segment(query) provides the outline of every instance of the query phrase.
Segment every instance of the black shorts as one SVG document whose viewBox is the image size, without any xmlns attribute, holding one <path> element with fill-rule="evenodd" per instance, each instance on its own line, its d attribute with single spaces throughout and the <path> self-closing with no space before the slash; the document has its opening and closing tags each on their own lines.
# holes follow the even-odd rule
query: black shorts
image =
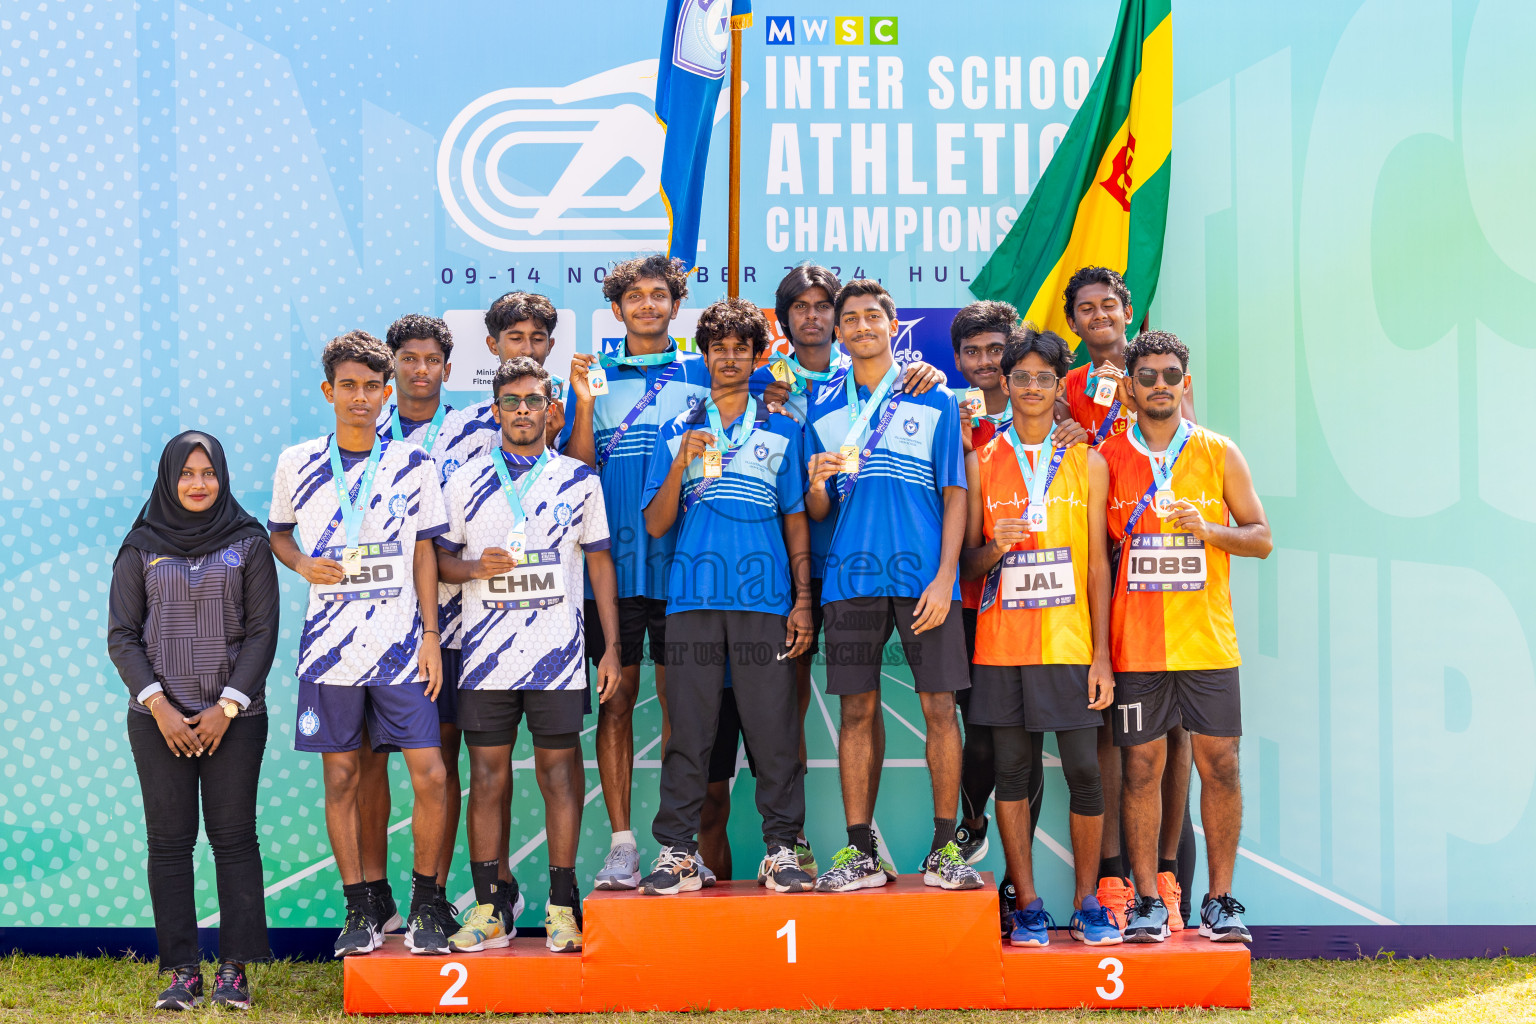
<svg viewBox="0 0 1536 1024">
<path fill-rule="evenodd" d="M 823 579 L 813 577 L 810 582 L 811 609 L 813 636 L 809 649 L 798 659 L 802 662 L 809 664 L 816 655 L 820 653 L 821 649 L 820 639 L 823 631 L 825 618 L 822 600 Z"/>
<path fill-rule="evenodd" d="M 435 701 L 440 724 L 457 725 L 458 686 L 462 670 L 462 654 L 460 649 L 442 648 L 441 655 L 443 674 L 442 685 Z"/>
<path fill-rule="evenodd" d="M 459 693 L 459 722 L 467 747 L 503 746 L 515 743 L 518 726 L 525 716 L 534 746 L 543 749 L 571 749 L 577 745 L 582 727 L 586 690 L 502 690 L 468 689 Z"/>
<path fill-rule="evenodd" d="M 970 687 L 960 601 L 953 601 L 943 624 L 915 635 L 911 628 L 917 598 L 875 597 L 841 600 L 826 604 L 827 693 L 837 695 L 850 695 L 880 690 L 884 647 L 894 628 L 899 633 L 904 654 L 918 692 L 954 692 Z"/>
<path fill-rule="evenodd" d="M 621 667 L 641 665 L 645 655 L 645 641 L 649 636 L 649 654 L 654 665 L 665 666 L 665 635 L 666 601 L 637 596 L 617 599 Z M 595 599 L 587 599 L 584 603 L 584 621 L 586 652 L 588 659 L 595 664 L 601 659 L 607 647 Z"/>
<path fill-rule="evenodd" d="M 723 688 L 717 730 L 709 764 L 707 781 L 711 784 L 730 780 L 736 774 L 738 744 L 745 746 L 749 771 L 756 778 L 756 765 L 749 745 L 745 745 L 740 716 L 733 686 Z"/>
<path fill-rule="evenodd" d="M 1023 726 L 1030 732 L 1061 732 L 1102 726 L 1104 712 L 1088 708 L 1088 665 L 1049 665 L 1011 666 L 974 665 L 968 722 L 990 726 Z"/>
<path fill-rule="evenodd" d="M 983 724 L 972 720 L 970 709 L 976 678 L 974 661 L 978 611 L 976 609 L 962 608 L 962 617 L 965 633 L 967 661 L 968 669 L 973 688 L 957 691 L 955 701 L 960 710 L 964 724 L 968 729 L 974 724 Z"/>
<path fill-rule="evenodd" d="M 1195 734 L 1224 737 L 1241 737 L 1239 668 L 1158 672 L 1117 672 L 1115 701 L 1110 710 L 1115 746 L 1126 747 L 1139 745 L 1161 738 L 1179 724 Z"/>
</svg>

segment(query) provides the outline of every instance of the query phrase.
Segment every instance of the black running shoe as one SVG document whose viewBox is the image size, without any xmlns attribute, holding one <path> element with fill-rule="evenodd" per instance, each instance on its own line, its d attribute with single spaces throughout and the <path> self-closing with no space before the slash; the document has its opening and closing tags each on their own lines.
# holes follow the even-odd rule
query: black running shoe
<svg viewBox="0 0 1536 1024">
<path fill-rule="evenodd" d="M 458 912 L 457 907 L 448 900 L 440 887 L 428 905 L 428 909 L 438 920 L 446 935 L 452 936 L 459 928 Z"/>
<path fill-rule="evenodd" d="M 396 902 L 387 886 L 369 887 L 368 893 L 370 912 L 374 925 L 375 947 L 382 947 L 384 943 L 384 936 L 401 928 L 403 924 Z"/>
<path fill-rule="evenodd" d="M 248 1010 L 252 1005 L 244 965 L 226 960 L 220 962 L 215 980 L 215 988 L 209 1000 L 215 1005 Z"/>
<path fill-rule="evenodd" d="M 451 933 L 444 930 L 444 923 L 439 912 L 435 911 L 430 902 L 426 902 L 413 909 L 408 918 L 405 944 L 408 951 L 415 954 L 445 955 L 450 952 L 448 937 Z"/>
<path fill-rule="evenodd" d="M 998 887 L 1000 914 L 1000 924 L 1003 937 L 1010 935 L 1014 925 L 1013 913 L 1017 908 L 1017 892 L 1012 882 L 1005 876 Z"/>
<path fill-rule="evenodd" d="M 157 998 L 154 1009 L 181 1011 L 191 1009 L 201 1004 L 203 1000 L 203 983 L 200 967 L 177 967 L 170 971 L 171 983 Z"/>
<path fill-rule="evenodd" d="M 344 925 L 334 945 L 334 956 L 340 957 L 370 953 L 379 946 L 379 933 L 376 922 L 371 915 L 372 906 L 365 910 L 363 905 L 348 905 Z"/>
<path fill-rule="evenodd" d="M 989 847 L 987 835 L 989 819 L 983 814 L 981 826 L 974 830 L 962 824 L 957 828 L 955 842 L 965 863 L 974 866 L 986 856 Z"/>
</svg>

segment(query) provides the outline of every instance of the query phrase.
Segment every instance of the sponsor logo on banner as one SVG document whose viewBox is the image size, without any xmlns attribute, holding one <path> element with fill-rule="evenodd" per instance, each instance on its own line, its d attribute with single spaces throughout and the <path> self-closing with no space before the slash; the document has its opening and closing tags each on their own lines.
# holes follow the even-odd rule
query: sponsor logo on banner
<svg viewBox="0 0 1536 1024">
<path fill-rule="evenodd" d="M 825 45 L 832 43 L 839 45 L 895 45 L 898 41 L 898 18 L 894 16 L 876 16 L 798 17 L 790 15 L 773 15 L 766 18 L 765 40 L 768 45 Z"/>
</svg>

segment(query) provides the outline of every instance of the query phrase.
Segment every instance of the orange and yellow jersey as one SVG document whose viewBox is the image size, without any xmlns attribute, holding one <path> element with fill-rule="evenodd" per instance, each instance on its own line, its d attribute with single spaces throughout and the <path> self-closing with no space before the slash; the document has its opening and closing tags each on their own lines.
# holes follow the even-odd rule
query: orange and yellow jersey
<svg viewBox="0 0 1536 1024">
<path fill-rule="evenodd" d="M 1093 653 L 1088 584 L 1088 446 L 1076 445 L 1067 450 L 1046 494 L 1047 530 L 1030 533 L 1025 541 L 1011 549 L 1016 552 L 1056 550 L 1048 562 L 1014 570 L 1043 580 L 1067 568 L 1063 555 L 1069 553 L 1074 602 L 1050 607 L 1004 608 L 1009 579 L 1005 572 L 1003 590 L 989 608 L 978 614 L 975 664 L 1014 666 L 1053 664 L 1090 665 Z M 1000 434 L 978 452 L 978 488 L 983 504 L 983 538 L 990 543 L 998 519 L 1023 518 L 1029 495 L 1008 435 Z M 1041 451 L 1048 464 L 1051 449 Z"/>
<path fill-rule="evenodd" d="M 1091 364 L 1084 364 L 1069 371 L 1065 379 L 1065 396 L 1073 419 L 1090 434 L 1090 444 L 1113 407 L 1096 405 L 1092 395 L 1085 393 Z M 1117 411 L 1116 418 L 1105 440 L 1125 433 L 1134 421 L 1134 416 L 1123 404 Z"/>
<path fill-rule="evenodd" d="M 1127 519 L 1154 481 L 1148 453 L 1129 432 L 1109 437 L 1098 449 L 1108 464 L 1110 479 L 1106 518 L 1112 553 L 1119 544 L 1111 617 L 1111 657 L 1115 671 L 1140 672 L 1207 670 L 1237 667 L 1241 662 L 1235 630 L 1229 583 L 1229 554 L 1211 545 L 1203 546 L 1147 507 L 1135 524 L 1131 543 L 1123 543 Z M 1230 439 L 1194 424 L 1172 471 L 1171 486 L 1176 499 L 1192 502 L 1205 520 L 1226 525 L 1230 517 L 1224 501 L 1225 455 Z M 1203 556 L 1203 586 L 1191 583 L 1196 556 Z"/>
<path fill-rule="evenodd" d="M 973 449 L 978 451 L 999 434 L 1001 428 L 991 420 L 983 417 L 976 426 L 970 427 Z M 984 580 L 961 580 L 959 584 L 963 608 L 975 611 L 979 609 L 983 588 Z M 966 429 L 969 423 L 962 423 L 962 429 Z"/>
</svg>

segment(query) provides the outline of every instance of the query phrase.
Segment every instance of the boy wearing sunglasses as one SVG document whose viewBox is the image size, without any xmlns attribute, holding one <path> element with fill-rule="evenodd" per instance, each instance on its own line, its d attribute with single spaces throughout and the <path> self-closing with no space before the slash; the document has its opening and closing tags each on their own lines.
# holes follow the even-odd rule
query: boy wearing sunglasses
<svg viewBox="0 0 1536 1024">
<path fill-rule="evenodd" d="M 444 581 L 462 584 L 463 633 L 458 721 L 470 754 L 471 780 L 468 826 L 472 876 L 477 903 L 449 943 L 460 953 L 505 946 L 514 930 L 519 902 L 515 885 L 503 879 L 503 846 L 511 781 L 510 756 L 519 723 L 526 717 L 534 748 L 535 773 L 545 806 L 550 886 L 545 922 L 549 949 L 576 952 L 582 947 L 579 894 L 574 871 L 584 787 L 579 739 L 586 703 L 583 608 L 583 554 L 590 574 L 597 612 L 610 632 L 619 624 L 605 504 L 597 475 L 585 465 L 548 449 L 545 430 L 554 401 L 551 375 L 530 357 L 503 362 L 493 379 L 493 415 L 500 428 L 500 447 L 467 463 L 451 477 L 444 494 L 450 529 L 438 542 L 437 560 Z M 597 662 L 599 699 L 606 699 L 620 683 L 618 649 L 610 647 Z"/>
<path fill-rule="evenodd" d="M 1170 731 L 1179 725 L 1192 734 L 1193 760 L 1200 774 L 1210 889 L 1200 905 L 1200 934 L 1219 942 L 1251 941 L 1230 888 L 1241 825 L 1239 655 L 1229 588 L 1230 556 L 1266 557 L 1272 549 L 1270 530 L 1245 461 L 1231 440 L 1194 424 L 1181 414 L 1188 386 L 1188 349 L 1167 331 L 1142 332 L 1127 348 L 1124 389 L 1139 411 L 1135 425 L 1098 446 L 1110 470 L 1108 533 L 1118 566 L 1111 618 L 1116 701 L 1110 713 L 1115 745 L 1124 749 L 1123 819 L 1136 895 L 1125 930 L 1126 942 L 1162 942 L 1169 933 L 1169 909 L 1158 893 L 1157 851 L 1163 814 L 1162 783 Z"/>
</svg>

